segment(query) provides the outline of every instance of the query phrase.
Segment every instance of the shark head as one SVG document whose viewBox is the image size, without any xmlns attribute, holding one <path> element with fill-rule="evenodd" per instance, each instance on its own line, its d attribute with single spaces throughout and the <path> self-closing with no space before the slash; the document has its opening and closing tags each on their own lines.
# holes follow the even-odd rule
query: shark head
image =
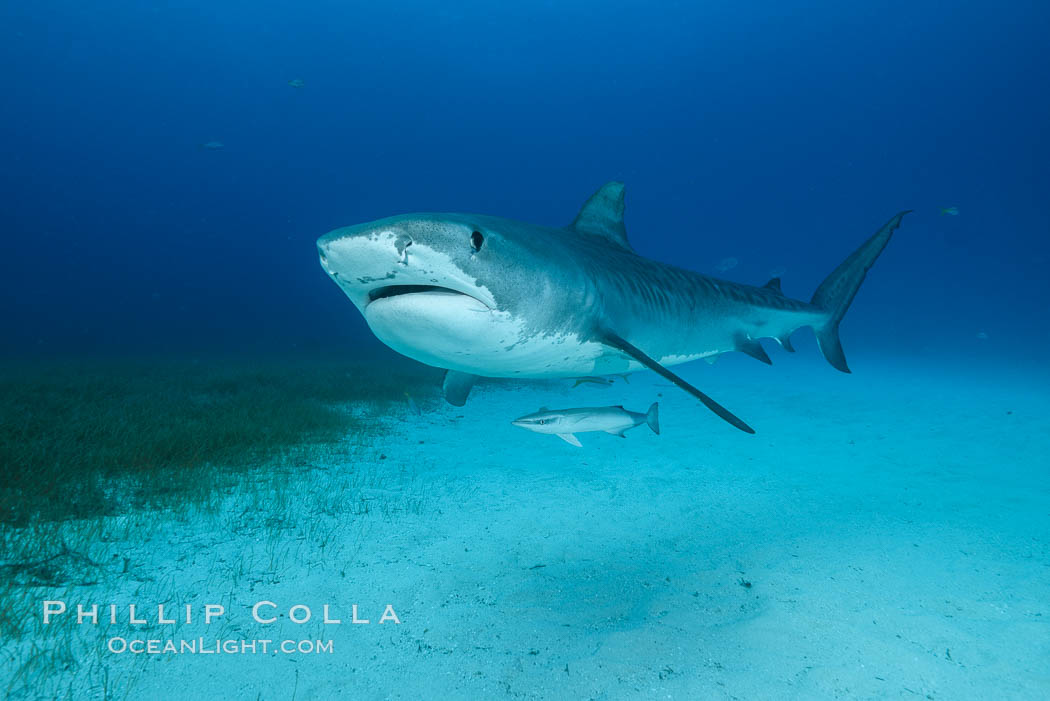
<svg viewBox="0 0 1050 701">
<path fill-rule="evenodd" d="M 455 215 L 432 215 L 423 214 L 392 217 L 335 230 L 318 239 L 317 245 L 322 267 L 364 314 L 380 314 L 400 303 L 402 311 L 434 299 L 451 298 L 444 301 L 471 308 L 496 309 L 497 303 L 491 291 L 480 282 L 487 272 L 486 260 L 478 260 L 476 255 L 485 248 L 486 236 L 477 227 Z"/>
<path fill-rule="evenodd" d="M 538 433 L 554 434 L 565 432 L 572 432 L 574 428 L 565 426 L 565 413 L 542 408 L 538 411 L 521 417 L 512 421 L 512 425 Z"/>
<path fill-rule="evenodd" d="M 541 346 L 530 341 L 572 333 L 574 312 L 592 306 L 593 289 L 571 255 L 558 253 L 563 239 L 573 234 L 565 229 L 548 229 L 492 217 L 462 214 L 415 214 L 397 216 L 335 230 L 317 240 L 321 266 L 362 313 L 374 334 L 392 349 L 429 365 L 485 376 L 529 376 L 530 370 L 545 363 Z"/>
</svg>

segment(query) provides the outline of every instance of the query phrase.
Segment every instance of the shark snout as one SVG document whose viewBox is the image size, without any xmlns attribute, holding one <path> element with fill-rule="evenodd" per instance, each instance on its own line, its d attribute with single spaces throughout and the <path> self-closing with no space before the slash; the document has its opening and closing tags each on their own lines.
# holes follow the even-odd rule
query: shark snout
<svg viewBox="0 0 1050 701">
<path fill-rule="evenodd" d="M 328 263 L 327 248 L 327 243 L 323 238 L 317 241 L 317 249 L 321 266 L 329 275 L 336 274 L 331 269 Z"/>
<path fill-rule="evenodd" d="M 327 254 L 333 243 L 333 242 L 346 237 L 340 230 L 335 230 L 318 238 L 316 243 L 319 254 L 324 258 Z"/>
<path fill-rule="evenodd" d="M 344 241 L 348 238 L 344 232 L 340 230 L 336 230 L 318 239 L 316 245 L 320 263 L 325 272 L 334 277 L 338 277 L 339 273 L 339 266 L 334 253 L 334 248 L 339 242 Z"/>
<path fill-rule="evenodd" d="M 350 227 L 336 230 L 319 238 L 316 245 L 321 266 L 329 275 L 346 280 L 360 278 L 381 277 L 393 274 L 399 263 L 404 264 L 407 260 L 407 252 L 412 243 L 411 237 L 391 231 L 373 232 L 355 232 Z"/>
<path fill-rule="evenodd" d="M 548 429 L 552 423 L 551 419 L 546 416 L 527 415 L 511 421 L 512 425 L 534 431 L 542 431 Z"/>
</svg>

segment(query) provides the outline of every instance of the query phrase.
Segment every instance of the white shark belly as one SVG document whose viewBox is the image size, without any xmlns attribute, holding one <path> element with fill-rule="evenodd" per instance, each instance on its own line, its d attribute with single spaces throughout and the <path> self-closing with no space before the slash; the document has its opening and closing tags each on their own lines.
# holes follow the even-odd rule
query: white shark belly
<svg viewBox="0 0 1050 701">
<path fill-rule="evenodd" d="M 597 373 L 610 349 L 601 343 L 583 340 L 574 333 L 529 334 L 522 322 L 508 313 L 493 310 L 469 296 L 441 291 L 434 291 L 379 299 L 364 309 L 365 319 L 376 336 L 395 351 L 428 365 L 488 377 L 518 377 L 525 378 L 570 377 Z M 629 361 L 623 359 L 615 368 L 625 368 Z M 625 371 L 621 369 L 611 369 L 604 372 Z"/>
</svg>

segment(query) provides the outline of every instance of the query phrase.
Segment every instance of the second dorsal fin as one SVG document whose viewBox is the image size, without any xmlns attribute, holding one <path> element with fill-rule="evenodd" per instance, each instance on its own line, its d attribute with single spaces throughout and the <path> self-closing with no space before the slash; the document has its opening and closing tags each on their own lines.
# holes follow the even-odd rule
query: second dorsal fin
<svg viewBox="0 0 1050 701">
<path fill-rule="evenodd" d="M 577 215 L 570 228 L 578 232 L 602 237 L 631 251 L 626 234 L 623 217 L 624 213 L 624 183 L 613 181 L 604 185 L 588 199 Z"/>
<path fill-rule="evenodd" d="M 782 295 L 783 294 L 781 286 L 781 277 L 773 277 L 762 288 L 767 289 Z"/>
</svg>

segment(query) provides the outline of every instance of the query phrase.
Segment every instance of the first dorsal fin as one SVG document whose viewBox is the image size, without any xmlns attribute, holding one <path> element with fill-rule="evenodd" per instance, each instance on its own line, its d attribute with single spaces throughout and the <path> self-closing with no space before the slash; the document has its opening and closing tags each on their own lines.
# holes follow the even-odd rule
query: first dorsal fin
<svg viewBox="0 0 1050 701">
<path fill-rule="evenodd" d="M 624 213 L 624 183 L 613 181 L 604 185 L 586 201 L 569 228 L 579 232 L 599 236 L 630 250 L 623 219 Z"/>
<path fill-rule="evenodd" d="M 779 294 L 783 294 L 781 286 L 781 277 L 773 277 L 764 285 L 764 289 L 770 290 Z"/>
</svg>

